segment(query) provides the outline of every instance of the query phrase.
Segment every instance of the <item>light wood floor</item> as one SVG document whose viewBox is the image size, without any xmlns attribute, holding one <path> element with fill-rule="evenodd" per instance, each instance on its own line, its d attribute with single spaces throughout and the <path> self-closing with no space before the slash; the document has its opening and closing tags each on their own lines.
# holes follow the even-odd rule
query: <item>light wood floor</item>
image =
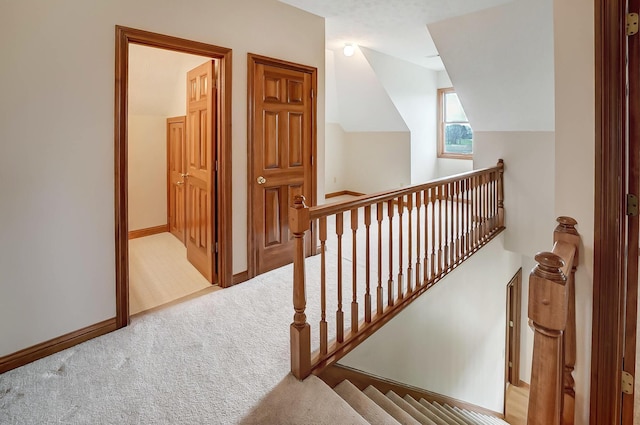
<svg viewBox="0 0 640 425">
<path fill-rule="evenodd" d="M 134 314 L 156 308 L 186 297 L 190 298 L 201 291 L 209 292 L 218 289 L 218 285 L 211 285 L 187 260 L 185 246 L 169 232 L 155 235 L 129 240 L 129 292 L 130 314 Z"/>
<path fill-rule="evenodd" d="M 518 387 L 512 385 L 508 385 L 506 395 L 505 417 L 505 421 L 512 425 L 526 425 L 527 419 L 529 388 L 522 386 Z"/>
</svg>

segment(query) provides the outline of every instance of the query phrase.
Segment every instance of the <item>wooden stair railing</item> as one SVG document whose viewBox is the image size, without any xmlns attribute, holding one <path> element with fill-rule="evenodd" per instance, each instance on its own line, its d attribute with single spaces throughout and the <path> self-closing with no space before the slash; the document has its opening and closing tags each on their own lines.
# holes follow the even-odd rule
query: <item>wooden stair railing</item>
<svg viewBox="0 0 640 425">
<path fill-rule="evenodd" d="M 578 262 L 578 251 L 580 237 L 575 227 L 577 222 L 569 217 L 559 217 L 557 226 L 554 232 L 554 244 L 552 252 L 540 252 L 535 258 L 538 264 L 530 273 L 529 302 L 528 311 L 530 325 L 534 331 L 534 342 L 527 425 L 573 425 L 575 414 L 575 386 L 572 374 L 575 366 L 576 356 L 575 280 L 575 272 Z"/>
<path fill-rule="evenodd" d="M 478 170 L 397 190 L 361 196 L 347 202 L 307 207 L 303 196 L 297 196 L 289 211 L 289 229 L 295 241 L 293 295 L 294 315 L 290 330 L 292 374 L 301 380 L 313 373 L 319 373 L 323 367 L 337 361 L 504 229 L 503 184 L 504 165 L 501 159 L 495 167 Z M 305 237 L 319 238 L 319 255 L 308 259 L 305 250 Z M 310 261 L 320 271 L 307 281 L 304 261 Z M 312 334 L 307 314 L 319 323 L 317 334 Z M 308 281 L 312 291 L 309 301 L 307 290 Z M 312 353 L 312 340 L 318 348 Z M 318 246 L 316 239 L 311 246 Z"/>
</svg>

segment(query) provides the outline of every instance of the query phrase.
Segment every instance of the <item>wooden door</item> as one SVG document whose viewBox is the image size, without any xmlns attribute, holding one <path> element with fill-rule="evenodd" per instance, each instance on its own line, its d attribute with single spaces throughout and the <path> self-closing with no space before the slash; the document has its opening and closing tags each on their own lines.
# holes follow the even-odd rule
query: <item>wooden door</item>
<svg viewBox="0 0 640 425">
<path fill-rule="evenodd" d="M 170 232 L 185 245 L 186 225 L 185 208 L 186 204 L 184 183 L 186 174 L 185 153 L 186 148 L 185 143 L 185 127 L 186 117 L 182 116 L 167 119 L 167 201 L 168 207 L 167 216 L 167 220 Z"/>
<path fill-rule="evenodd" d="M 507 350 L 506 356 L 506 382 L 516 386 L 520 385 L 519 371 L 520 365 L 520 345 L 521 323 L 521 293 L 522 269 L 519 269 L 507 286 L 507 329 L 506 334 L 507 342 L 506 346 Z"/>
<path fill-rule="evenodd" d="M 216 94 L 215 61 L 209 61 L 188 72 L 187 77 L 187 110 L 186 167 L 187 171 L 185 180 L 186 192 L 186 212 L 187 232 L 186 236 L 187 258 L 210 282 L 215 283 L 215 236 L 214 215 L 216 208 L 213 193 L 215 173 L 215 138 L 217 133 L 216 124 L 215 98 Z"/>
<path fill-rule="evenodd" d="M 627 178 L 627 193 L 640 197 L 640 38 L 640 34 L 628 37 L 627 68 L 628 84 L 627 99 L 627 121 L 628 125 L 627 148 L 628 165 Z M 637 212 L 631 214 L 627 211 L 627 249 L 626 258 L 627 262 L 625 299 L 626 303 L 626 315 L 624 336 L 623 371 L 636 379 L 637 343 L 636 339 L 637 325 L 637 311 L 639 276 L 638 270 L 639 240 L 640 227 L 639 216 Z M 634 392 L 622 391 L 622 424 L 630 425 L 634 423 L 634 409 L 639 396 Z M 630 0 L 628 4 L 629 12 L 640 13 L 640 0 Z"/>
<path fill-rule="evenodd" d="M 250 243 L 253 247 L 255 272 L 259 274 L 292 262 L 294 250 L 293 239 L 288 223 L 288 210 L 296 195 L 305 195 L 307 205 L 314 205 L 314 198 L 312 157 L 315 149 L 314 110 L 312 89 L 315 83 L 315 69 L 300 67 L 287 63 L 280 63 L 250 55 L 250 81 L 251 139 L 250 144 L 251 156 L 249 184 L 252 233 Z M 307 238 L 307 253 L 310 253 L 311 238 Z"/>
</svg>

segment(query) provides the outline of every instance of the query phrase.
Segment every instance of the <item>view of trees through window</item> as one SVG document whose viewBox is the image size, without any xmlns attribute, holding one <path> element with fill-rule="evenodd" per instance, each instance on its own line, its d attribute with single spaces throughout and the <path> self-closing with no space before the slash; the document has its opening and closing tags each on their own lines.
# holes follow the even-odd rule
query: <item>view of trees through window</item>
<svg viewBox="0 0 640 425">
<path fill-rule="evenodd" d="M 473 132 L 459 99 L 453 88 L 439 90 L 439 111 L 440 122 L 439 141 L 438 152 L 440 156 L 447 157 L 469 157 L 473 152 Z"/>
</svg>

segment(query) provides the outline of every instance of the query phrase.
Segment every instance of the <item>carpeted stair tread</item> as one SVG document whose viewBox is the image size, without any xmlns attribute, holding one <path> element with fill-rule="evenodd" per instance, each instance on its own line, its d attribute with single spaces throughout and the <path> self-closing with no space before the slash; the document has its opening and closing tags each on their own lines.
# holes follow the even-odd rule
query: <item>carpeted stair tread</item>
<svg viewBox="0 0 640 425">
<path fill-rule="evenodd" d="M 456 409 L 467 412 L 467 413 L 476 418 L 477 418 L 481 419 L 483 424 L 490 425 L 507 425 L 509 424 L 505 421 L 499 418 L 493 416 L 487 415 L 472 411 L 465 411 L 465 410 L 454 407 L 454 409 Z"/>
<path fill-rule="evenodd" d="M 478 425 L 476 421 L 472 419 L 468 418 L 468 416 L 456 411 L 450 406 L 446 404 L 440 404 L 436 402 L 433 403 L 436 404 L 440 406 L 441 408 L 445 410 L 450 414 L 454 416 L 465 424 L 468 425 Z"/>
<path fill-rule="evenodd" d="M 450 425 L 446 421 L 439 416 L 428 409 L 413 398 L 409 395 L 405 395 L 404 400 L 406 401 L 415 408 L 430 419 L 437 425 Z"/>
<path fill-rule="evenodd" d="M 495 423 L 492 418 L 486 415 L 481 414 L 477 412 L 470 411 L 466 411 L 454 407 L 454 409 L 455 409 L 461 412 L 466 413 L 466 415 L 475 420 L 483 425 L 495 425 Z"/>
<path fill-rule="evenodd" d="M 420 422 L 419 422 L 389 399 L 382 393 L 374 387 L 370 385 L 363 392 L 377 404 L 393 417 L 400 423 L 404 425 L 420 425 Z"/>
<path fill-rule="evenodd" d="M 301 382 L 290 374 L 274 390 L 261 400 L 259 407 L 255 409 L 240 422 L 241 425 L 266 424 L 292 425 L 306 423 L 312 418 L 314 424 L 332 425 L 337 424 L 355 424 L 368 425 L 367 421 L 361 416 L 344 400 L 320 379 L 312 375 Z"/>
<path fill-rule="evenodd" d="M 468 420 L 468 422 L 478 425 L 491 425 L 491 423 L 486 420 L 482 415 L 478 415 L 473 412 L 457 408 L 458 407 L 450 407 L 459 415 L 461 415 Z"/>
<path fill-rule="evenodd" d="M 345 380 L 334 388 L 334 391 L 341 397 L 357 412 L 372 425 L 389 425 L 398 424 L 398 422 L 381 407 L 349 381 Z"/>
<path fill-rule="evenodd" d="M 433 404 L 429 402 L 422 398 L 418 402 L 429 409 L 437 415 L 446 420 L 448 424 L 455 425 L 467 425 L 461 421 L 456 417 L 451 414 L 434 403 Z"/>
<path fill-rule="evenodd" d="M 419 422 L 424 425 L 436 425 L 433 421 L 416 409 L 410 404 L 394 392 L 391 390 L 386 393 L 386 397 L 396 404 L 397 406 L 401 408 Z"/>
</svg>

